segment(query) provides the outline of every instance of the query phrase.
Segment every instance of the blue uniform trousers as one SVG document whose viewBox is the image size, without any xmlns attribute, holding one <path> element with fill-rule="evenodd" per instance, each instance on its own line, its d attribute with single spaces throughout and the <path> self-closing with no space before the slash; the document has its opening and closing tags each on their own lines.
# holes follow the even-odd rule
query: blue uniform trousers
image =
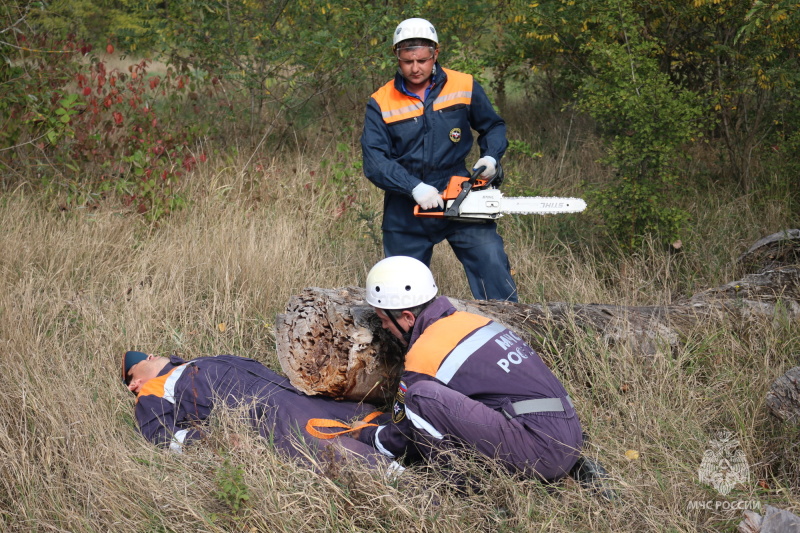
<svg viewBox="0 0 800 533">
<path fill-rule="evenodd" d="M 424 233 L 401 231 L 384 230 L 383 235 L 384 252 L 386 257 L 401 255 L 413 257 L 430 266 L 434 245 L 446 239 L 464 268 L 470 288 L 474 298 L 485 300 L 493 299 L 517 302 L 518 298 L 516 285 L 510 273 L 510 264 L 505 252 L 502 238 L 497 232 L 495 221 L 476 223 L 427 219 L 423 221 L 418 219 L 421 226 L 425 229 Z"/>
<path fill-rule="evenodd" d="M 519 416 L 509 419 L 504 414 L 441 384 L 433 381 L 421 381 L 410 386 L 406 394 L 405 412 L 412 424 L 414 435 L 409 437 L 414 441 L 417 453 L 429 461 L 436 461 L 443 451 L 454 448 L 470 447 L 484 455 L 497 460 L 513 473 L 519 473 L 549 481 L 556 480 L 566 476 L 579 457 L 583 439 L 579 419 L 571 407 L 564 412 L 546 412 Z"/>
</svg>

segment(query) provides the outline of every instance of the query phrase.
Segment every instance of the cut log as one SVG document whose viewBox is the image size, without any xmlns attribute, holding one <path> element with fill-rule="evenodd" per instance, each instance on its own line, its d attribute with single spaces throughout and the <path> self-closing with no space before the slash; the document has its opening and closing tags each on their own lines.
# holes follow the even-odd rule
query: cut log
<svg viewBox="0 0 800 533">
<path fill-rule="evenodd" d="M 363 289 L 329 289 L 307 288 L 302 293 L 291 298 L 284 313 L 276 317 L 276 335 L 277 353 L 282 369 L 295 387 L 309 395 L 320 394 L 336 398 L 381 403 L 393 394 L 402 368 L 402 350 L 380 326 L 380 321 L 370 306 L 365 303 Z"/>
<path fill-rule="evenodd" d="M 610 344 L 625 343 L 634 354 L 652 355 L 661 347 L 676 347 L 700 324 L 709 320 L 734 320 L 739 322 L 773 316 L 777 313 L 795 321 L 800 315 L 800 265 L 771 267 L 720 287 L 702 292 L 685 301 L 666 306 L 619 306 L 603 304 L 569 304 L 565 303 L 529 304 L 495 301 L 464 301 L 450 298 L 455 308 L 488 317 L 519 333 L 533 348 L 544 352 L 543 340 L 557 336 L 565 340 L 577 329 L 596 331 Z M 402 366 L 402 351 L 394 339 L 380 327 L 380 321 L 365 301 L 363 288 L 340 289 L 308 288 L 290 300 L 284 313 L 278 316 L 276 322 L 277 354 L 282 367 L 294 386 L 310 395 L 321 394 L 343 399 L 381 403 L 389 400 L 394 393 Z"/>
</svg>

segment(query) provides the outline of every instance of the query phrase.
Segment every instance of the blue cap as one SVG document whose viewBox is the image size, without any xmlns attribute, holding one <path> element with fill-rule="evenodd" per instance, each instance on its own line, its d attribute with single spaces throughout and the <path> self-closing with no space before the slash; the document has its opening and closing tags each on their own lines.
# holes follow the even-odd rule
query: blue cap
<svg viewBox="0 0 800 533">
<path fill-rule="evenodd" d="M 147 359 L 148 355 L 142 352 L 136 351 L 127 351 L 123 357 L 122 366 L 122 380 L 127 386 L 129 383 L 129 379 L 128 374 L 132 366 L 142 361 Z"/>
</svg>

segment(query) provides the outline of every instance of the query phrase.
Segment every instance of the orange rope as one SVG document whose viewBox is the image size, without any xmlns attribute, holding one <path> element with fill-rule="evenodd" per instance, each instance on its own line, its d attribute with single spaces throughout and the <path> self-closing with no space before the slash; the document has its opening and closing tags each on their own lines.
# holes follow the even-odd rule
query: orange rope
<svg viewBox="0 0 800 533">
<path fill-rule="evenodd" d="M 360 421 L 366 423 L 358 428 L 353 428 L 349 425 L 338 420 L 317 418 L 311 419 L 306 424 L 306 431 L 313 436 L 322 439 L 330 439 L 365 427 L 372 426 L 377 427 L 377 424 L 369 422 L 383 413 L 379 411 L 374 411 Z M 334 432 L 323 432 L 316 428 L 344 428 L 340 431 Z"/>
</svg>

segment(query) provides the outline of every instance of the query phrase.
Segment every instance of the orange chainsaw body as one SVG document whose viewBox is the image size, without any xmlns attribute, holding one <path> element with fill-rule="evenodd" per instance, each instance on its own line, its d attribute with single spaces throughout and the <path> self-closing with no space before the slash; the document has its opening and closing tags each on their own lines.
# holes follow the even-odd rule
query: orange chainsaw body
<svg viewBox="0 0 800 533">
<path fill-rule="evenodd" d="M 463 183 L 472 179 L 467 176 L 452 176 L 445 190 L 441 195 L 446 207 L 448 201 L 456 199 L 461 192 Z M 420 217 L 437 218 L 444 218 L 444 211 L 439 210 L 435 211 L 421 211 L 419 204 L 414 207 L 414 216 Z M 478 178 L 474 181 L 473 190 L 478 190 L 486 186 L 489 180 Z"/>
</svg>

